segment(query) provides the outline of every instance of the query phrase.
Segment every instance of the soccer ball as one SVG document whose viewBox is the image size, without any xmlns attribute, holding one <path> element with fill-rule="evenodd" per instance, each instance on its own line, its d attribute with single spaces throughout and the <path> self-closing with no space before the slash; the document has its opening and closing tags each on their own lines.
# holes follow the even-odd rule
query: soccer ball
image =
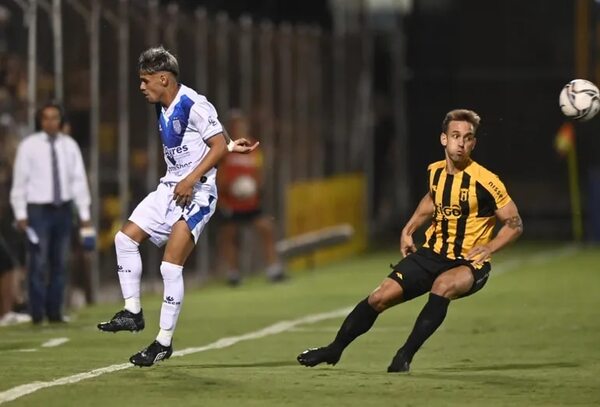
<svg viewBox="0 0 600 407">
<path fill-rule="evenodd" d="M 230 190 L 231 195 L 238 199 L 247 199 L 253 197 L 257 192 L 257 184 L 255 180 L 251 176 L 245 175 L 241 175 L 235 179 L 231 185 Z"/>
<path fill-rule="evenodd" d="M 574 79 L 565 85 L 562 90 L 559 97 L 559 105 L 564 115 L 574 120 L 582 121 L 586 121 L 594 117 L 600 109 L 600 92 L 597 86 L 591 82 L 583 79 Z"/>
</svg>

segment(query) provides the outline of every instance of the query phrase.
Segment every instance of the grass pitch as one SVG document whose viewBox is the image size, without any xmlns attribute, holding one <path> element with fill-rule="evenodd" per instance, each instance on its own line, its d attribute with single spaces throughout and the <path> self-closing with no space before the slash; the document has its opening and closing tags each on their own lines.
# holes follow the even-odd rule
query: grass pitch
<svg viewBox="0 0 600 407">
<path fill-rule="evenodd" d="M 298 318 L 351 307 L 366 296 L 388 273 L 387 265 L 398 260 L 396 252 L 370 254 L 308 272 L 296 273 L 288 283 L 274 286 L 257 277 L 235 290 L 215 285 L 187 292 L 174 343 L 175 351 L 196 347 L 197 352 L 171 359 L 151 368 L 124 368 L 129 356 L 152 341 L 157 331 L 160 298 L 152 295 L 143 298 L 147 329 L 139 334 L 103 334 L 94 329 L 97 322 L 111 316 L 122 304 L 105 305 L 84 309 L 69 326 L 17 327 L 0 328 L 0 404 L 10 395 L 23 395 L 5 405 L 24 406 L 306 406 L 450 406 L 525 406 L 600 405 L 600 248 L 519 244 L 495 257 L 488 285 L 476 295 L 452 303 L 444 324 L 415 356 L 410 374 L 388 374 L 385 370 L 397 348 L 402 344 L 425 300 L 425 296 L 394 308 L 381 315 L 372 330 L 355 341 L 344 354 L 338 366 L 301 367 L 294 359 L 305 348 L 327 344 L 333 337 L 344 316 L 308 323 Z M 56 337 L 70 340 L 60 346 L 44 348 L 41 344 Z M 89 378 L 85 374 L 97 368 L 121 369 Z M 25 390 L 39 387 L 45 382 L 52 385 L 28 394 Z M 293 323 L 275 325 L 282 320 Z M 217 342 L 228 337 L 234 340 Z"/>
</svg>

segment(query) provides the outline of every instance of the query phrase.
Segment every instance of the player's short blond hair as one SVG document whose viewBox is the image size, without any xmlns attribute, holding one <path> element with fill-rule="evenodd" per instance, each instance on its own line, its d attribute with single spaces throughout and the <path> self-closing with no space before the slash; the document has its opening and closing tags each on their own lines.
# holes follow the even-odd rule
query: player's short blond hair
<svg viewBox="0 0 600 407">
<path fill-rule="evenodd" d="M 179 74 L 179 68 L 177 59 L 168 51 L 162 46 L 150 48 L 142 52 L 138 60 L 138 67 L 140 72 L 150 73 L 150 74 L 162 71 L 170 72 L 177 77 Z"/>
<path fill-rule="evenodd" d="M 442 123 L 442 132 L 445 133 L 447 132 L 449 123 L 452 121 L 466 121 L 470 123 L 473 127 L 473 133 L 475 134 L 480 123 L 480 116 L 475 112 L 471 110 L 465 109 L 455 109 L 447 113 Z"/>
</svg>

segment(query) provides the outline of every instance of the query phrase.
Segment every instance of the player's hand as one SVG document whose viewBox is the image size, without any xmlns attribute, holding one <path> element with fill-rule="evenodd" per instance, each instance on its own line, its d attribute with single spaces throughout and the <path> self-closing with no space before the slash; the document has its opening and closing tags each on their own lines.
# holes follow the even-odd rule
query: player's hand
<svg viewBox="0 0 600 407">
<path fill-rule="evenodd" d="M 192 202 L 193 191 L 194 187 L 194 183 L 185 178 L 175 185 L 173 196 L 173 200 L 175 200 L 177 205 L 182 207 L 182 208 L 186 206 Z"/>
<path fill-rule="evenodd" d="M 27 219 L 20 219 L 22 220 L 17 220 L 15 225 L 18 230 L 25 233 L 28 226 L 28 222 Z"/>
<path fill-rule="evenodd" d="M 232 150 L 230 151 L 233 152 L 245 154 L 249 153 L 253 151 L 258 147 L 259 143 L 258 141 L 253 144 L 250 143 L 247 139 L 243 138 L 240 138 L 236 140 L 232 140 L 234 145 Z"/>
<path fill-rule="evenodd" d="M 482 245 L 480 246 L 475 246 L 468 252 L 466 256 L 466 260 L 470 261 L 476 264 L 482 264 L 485 262 L 490 260 L 492 252 L 490 248 L 486 245 Z"/>
<path fill-rule="evenodd" d="M 412 235 L 401 234 L 400 246 L 400 250 L 404 258 L 405 257 L 406 257 L 417 250 L 413 240 Z"/>
</svg>

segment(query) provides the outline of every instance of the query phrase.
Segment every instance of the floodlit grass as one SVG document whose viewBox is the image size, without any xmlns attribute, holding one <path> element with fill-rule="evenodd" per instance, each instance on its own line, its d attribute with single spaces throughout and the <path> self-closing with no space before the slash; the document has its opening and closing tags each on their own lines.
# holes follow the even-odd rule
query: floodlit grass
<svg viewBox="0 0 600 407">
<path fill-rule="evenodd" d="M 344 317 L 299 326 L 281 333 L 171 359 L 150 369 L 130 368 L 74 383 L 42 389 L 6 404 L 18 406 L 285 406 L 377 406 L 506 406 L 600 405 L 600 247 L 569 248 L 562 245 L 520 245 L 495 257 L 491 280 L 481 292 L 451 304 L 446 322 L 415 357 L 410 374 L 387 374 L 385 368 L 408 334 L 426 297 L 392 308 L 379 318 L 373 329 L 350 346 L 336 367 L 303 368 L 294 359 L 304 348 L 328 344 Z M 277 323 L 352 306 L 366 296 L 388 273 L 388 264 L 397 261 L 397 254 L 385 252 L 366 255 L 308 272 L 296 273 L 288 283 L 271 286 L 258 277 L 235 290 L 215 285 L 187 292 L 174 343 L 175 350 L 207 345 L 221 338 L 242 335 Z M 148 326 L 142 334 L 103 334 L 94 329 L 97 322 L 111 316 L 122 304 L 88 307 L 68 326 L 23 326 L 0 328 L 0 393 L 23 384 L 52 380 L 127 362 L 129 356 L 152 341 L 157 331 L 160 297 L 152 296 L 142 298 Z M 69 337 L 69 342 L 54 348 L 40 347 L 47 339 Z"/>
</svg>

